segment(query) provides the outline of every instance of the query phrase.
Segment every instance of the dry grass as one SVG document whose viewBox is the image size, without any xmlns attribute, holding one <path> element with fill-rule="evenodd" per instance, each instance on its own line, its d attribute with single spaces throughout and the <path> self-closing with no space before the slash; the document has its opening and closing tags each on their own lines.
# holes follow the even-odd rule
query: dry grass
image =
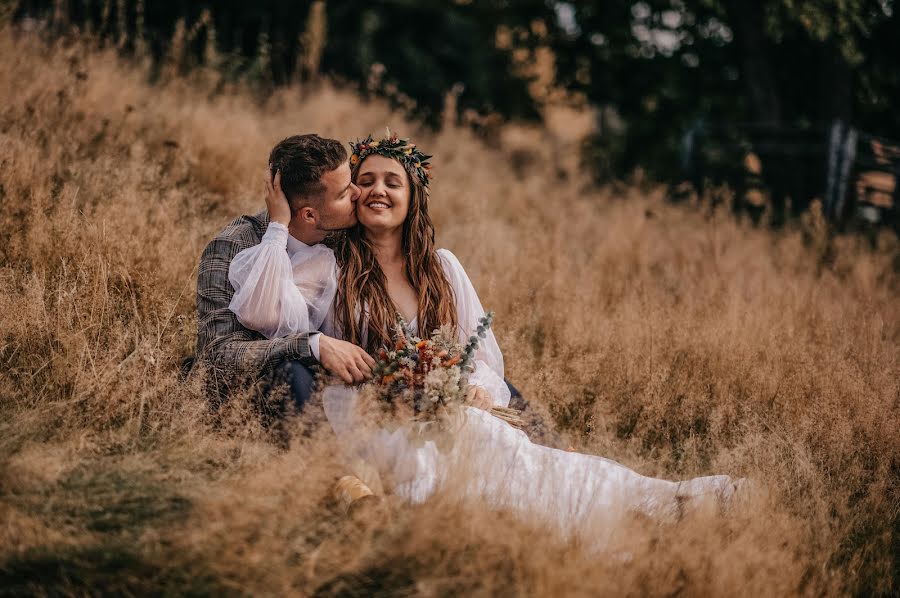
<svg viewBox="0 0 900 598">
<path fill-rule="evenodd" d="M 559 180 L 548 156 L 511 161 L 503 149 L 487 150 L 463 129 L 427 134 L 384 105 L 324 86 L 312 91 L 284 90 L 263 101 L 241 88 L 210 94 L 210 81 L 175 79 L 150 88 L 139 69 L 77 42 L 50 47 L 3 29 L 0 33 L 0 440 L 0 594 L 173 593 L 332 594 L 341 592 L 668 595 L 890 594 L 899 590 L 900 363 L 897 241 L 886 236 L 874 252 L 848 237 L 829 240 L 818 217 L 776 234 L 735 222 L 722 209 L 665 204 L 657 190 L 596 191 L 577 177 Z M 677 478 L 717 472 L 751 477 L 763 490 L 736 513 L 697 512 L 677 522 L 617 521 L 609 553 L 593 554 L 505 516 L 439 500 L 417 509 L 393 505 L 364 525 L 339 517 L 325 499 L 336 473 L 326 432 L 279 450 L 238 398 L 213 422 L 198 384 L 178 382 L 177 364 L 194 343 L 194 267 L 204 243 L 233 216 L 261 209 L 260 172 L 272 143 L 293 132 L 311 131 L 348 140 L 387 125 L 412 134 L 437 156 L 433 204 L 441 243 L 459 255 L 491 310 L 512 379 L 578 448 L 619 460 L 646 474 Z"/>
</svg>

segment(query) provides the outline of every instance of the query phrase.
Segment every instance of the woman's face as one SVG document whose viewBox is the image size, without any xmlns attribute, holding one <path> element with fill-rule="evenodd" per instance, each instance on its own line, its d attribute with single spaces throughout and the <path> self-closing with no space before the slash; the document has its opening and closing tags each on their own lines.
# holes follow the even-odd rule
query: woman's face
<svg viewBox="0 0 900 598">
<path fill-rule="evenodd" d="M 408 213 L 411 193 L 407 172 L 401 164 L 395 160 L 375 154 L 366 158 L 361 164 L 357 174 L 356 183 L 360 190 L 360 194 L 357 204 L 357 214 L 360 224 L 368 230 L 383 231 L 402 227 Z"/>
</svg>

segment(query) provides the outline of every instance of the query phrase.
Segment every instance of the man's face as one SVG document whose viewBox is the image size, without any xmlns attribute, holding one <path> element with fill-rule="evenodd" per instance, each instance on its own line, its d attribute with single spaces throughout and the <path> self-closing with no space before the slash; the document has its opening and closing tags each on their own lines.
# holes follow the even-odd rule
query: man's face
<svg viewBox="0 0 900 598">
<path fill-rule="evenodd" d="M 351 182 L 351 173 L 349 164 L 345 162 L 337 168 L 326 173 L 321 180 L 325 187 L 322 203 L 318 211 L 317 226 L 318 230 L 327 231 L 341 230 L 354 226 L 357 222 L 356 204 L 360 194 L 360 189 Z"/>
</svg>

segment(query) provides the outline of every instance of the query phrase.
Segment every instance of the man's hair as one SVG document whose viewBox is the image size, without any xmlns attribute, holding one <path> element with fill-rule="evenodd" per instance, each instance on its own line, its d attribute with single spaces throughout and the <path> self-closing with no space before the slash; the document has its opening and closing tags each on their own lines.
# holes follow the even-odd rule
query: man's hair
<svg viewBox="0 0 900 598">
<path fill-rule="evenodd" d="M 347 151 L 339 141 L 320 137 L 315 134 L 289 136 L 277 144 L 273 149 L 269 158 L 273 177 L 276 171 L 281 171 L 280 183 L 293 212 L 307 204 L 306 202 L 318 203 L 322 198 L 326 186 L 321 180 L 326 173 L 337 168 L 348 159 Z"/>
</svg>

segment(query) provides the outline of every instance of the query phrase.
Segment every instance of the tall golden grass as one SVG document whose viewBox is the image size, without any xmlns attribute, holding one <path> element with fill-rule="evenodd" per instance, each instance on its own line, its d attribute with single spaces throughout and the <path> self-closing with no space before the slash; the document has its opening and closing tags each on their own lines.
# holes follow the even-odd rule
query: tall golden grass
<svg viewBox="0 0 900 598">
<path fill-rule="evenodd" d="M 0 594 L 186 593 L 307 594 L 311 593 L 696 595 L 887 594 L 900 590 L 898 512 L 900 508 L 900 313 L 897 240 L 884 235 L 874 250 L 851 237 L 833 237 L 815 211 L 795 227 L 775 233 L 732 220 L 726 207 L 666 204 L 659 189 L 597 190 L 582 176 L 557 177 L 556 158 L 537 145 L 528 160 L 486 147 L 463 128 L 429 133 L 385 105 L 327 85 L 279 90 L 264 98 L 252 90 L 217 86 L 208 74 L 170 77 L 151 87 L 142 68 L 75 38 L 48 44 L 7 28 L 0 32 L 0 459 Z M 347 140 L 389 126 L 410 135 L 437 157 L 432 205 L 441 244 L 458 254 L 495 319 L 510 378 L 577 449 L 614 458 L 645 474 L 676 479 L 715 472 L 750 477 L 758 489 L 738 510 L 689 513 L 678 521 L 615 521 L 609 550 L 600 554 L 504 514 L 440 499 L 415 508 L 391 503 L 364 521 L 345 518 L 326 499 L 338 471 L 328 431 L 294 436 L 289 449 L 279 448 L 239 396 L 212 418 L 198 381 L 179 382 L 178 360 L 193 350 L 195 267 L 203 245 L 231 218 L 263 208 L 261 173 L 271 145 L 289 134 L 310 131 Z"/>
</svg>

